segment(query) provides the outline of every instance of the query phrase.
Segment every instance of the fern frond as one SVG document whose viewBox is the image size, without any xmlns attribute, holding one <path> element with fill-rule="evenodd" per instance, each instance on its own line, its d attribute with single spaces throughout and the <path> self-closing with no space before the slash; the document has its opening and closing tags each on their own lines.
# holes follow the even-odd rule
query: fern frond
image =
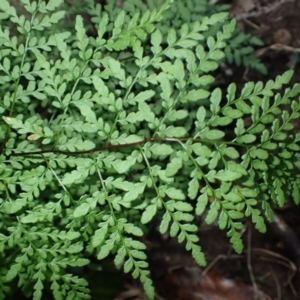
<svg viewBox="0 0 300 300">
<path fill-rule="evenodd" d="M 205 16 L 195 16 L 196 12 L 206 12 L 211 8 L 206 1 L 198 1 L 194 11 L 189 11 L 196 1 L 166 1 L 159 7 L 157 1 L 126 1 L 122 11 L 111 3 L 103 8 L 89 0 L 77 11 L 86 10 L 93 18 L 87 22 L 81 14 L 72 18 L 67 31 L 59 22 L 66 14 L 61 8 L 68 5 L 61 0 L 37 1 L 22 0 L 23 6 L 19 11 L 6 0 L 1 1 L 0 51 L 0 113 L 2 117 L 0 123 L 1 150 L 0 163 L 0 215 L 0 299 L 11 293 L 12 282 L 18 279 L 18 286 L 26 296 L 41 299 L 44 291 L 49 287 L 56 299 L 88 299 L 90 295 L 87 280 L 77 277 L 72 267 L 82 268 L 90 263 L 87 257 L 95 256 L 100 262 L 112 254 L 115 263 L 141 281 L 150 300 L 155 295 L 146 254 L 146 245 L 140 240 L 147 232 L 147 223 L 158 218 L 160 234 L 167 233 L 182 243 L 200 265 L 205 265 L 205 258 L 200 246 L 197 226 L 193 223 L 196 216 L 204 216 L 207 224 L 217 223 L 221 230 L 225 230 L 235 250 L 240 253 L 243 248 L 240 232 L 243 228 L 245 217 L 249 217 L 259 231 L 266 232 L 265 219 L 272 220 L 272 208 L 282 206 L 291 198 L 299 205 L 299 145 L 300 135 L 295 132 L 293 122 L 299 118 L 299 105 L 300 84 L 284 89 L 291 79 L 292 70 L 264 84 L 249 82 L 239 92 L 234 82 L 224 91 L 212 85 L 215 80 L 213 73 L 228 54 L 231 46 L 245 42 L 245 36 L 235 37 L 235 20 L 228 21 L 224 5 L 213 9 Z M 241 54 L 241 61 L 253 53 L 248 50 Z M 254 67 L 263 68 L 255 60 Z"/>
</svg>

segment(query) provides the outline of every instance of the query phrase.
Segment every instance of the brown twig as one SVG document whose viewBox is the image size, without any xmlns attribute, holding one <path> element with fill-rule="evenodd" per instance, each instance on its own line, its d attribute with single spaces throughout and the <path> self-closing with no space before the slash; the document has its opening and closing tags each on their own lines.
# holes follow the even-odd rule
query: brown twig
<svg viewBox="0 0 300 300">
<path fill-rule="evenodd" d="M 174 143 L 178 143 L 190 141 L 214 144 L 220 143 L 229 145 L 233 145 L 243 147 L 251 147 L 254 145 L 244 145 L 233 142 L 229 142 L 221 140 L 217 141 L 200 139 L 198 138 L 171 138 L 167 137 L 165 138 L 150 138 L 135 142 L 130 143 L 118 144 L 110 144 L 102 146 L 97 147 L 89 150 L 71 151 L 60 150 L 55 148 L 43 150 L 24 152 L 13 153 L 9 156 L 19 156 L 38 155 L 42 155 L 47 153 L 51 153 L 71 155 L 90 154 L 106 150 L 115 149 L 125 148 L 143 145 L 149 142 L 157 142 Z"/>
<path fill-rule="evenodd" d="M 265 55 L 263 54 L 269 50 L 282 51 L 297 53 L 300 53 L 300 48 L 297 48 L 282 44 L 277 43 L 266 47 L 262 48 L 257 51 L 256 50 L 256 55 L 259 56 Z"/>
<path fill-rule="evenodd" d="M 276 275 L 276 274 L 272 268 L 271 269 L 271 275 L 275 283 L 277 291 L 277 300 L 281 300 L 282 299 L 281 295 L 282 295 L 281 291 L 281 287 L 277 276 Z"/>
<path fill-rule="evenodd" d="M 253 247 L 252 252 L 263 255 L 267 258 L 265 259 L 268 260 L 267 257 L 274 257 L 276 262 L 289 268 L 292 270 L 292 274 L 289 276 L 287 280 L 284 284 L 285 286 L 289 284 L 294 277 L 297 271 L 296 265 L 290 260 L 287 258 L 279 254 L 269 250 L 258 248 L 254 248 Z"/>
<path fill-rule="evenodd" d="M 249 273 L 250 277 L 253 287 L 255 297 L 254 300 L 257 300 L 258 298 L 258 290 L 255 278 L 253 272 L 251 260 L 251 234 L 252 234 L 251 230 L 251 226 L 248 226 L 247 239 L 247 266 Z"/>
<path fill-rule="evenodd" d="M 227 255 L 221 254 L 214 258 L 214 260 L 208 264 L 208 265 L 201 273 L 201 275 L 205 276 L 217 263 L 219 260 L 223 260 L 234 259 L 242 258 L 245 256 L 241 255 Z"/>
</svg>

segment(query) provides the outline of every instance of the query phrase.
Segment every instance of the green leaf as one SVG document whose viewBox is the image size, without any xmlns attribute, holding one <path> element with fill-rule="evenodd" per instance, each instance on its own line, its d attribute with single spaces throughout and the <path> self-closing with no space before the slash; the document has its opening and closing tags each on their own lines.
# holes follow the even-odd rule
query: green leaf
<svg viewBox="0 0 300 300">
<path fill-rule="evenodd" d="M 24 207 L 27 204 L 25 199 L 16 199 L 15 201 L 9 202 L 4 202 L 1 207 L 0 210 L 2 213 L 7 214 L 14 214 L 21 210 L 23 206 Z M 22 222 L 24 222 L 24 218 L 22 218 Z M 32 217 L 27 216 L 27 217 L 32 218 Z"/>
<path fill-rule="evenodd" d="M 80 181 L 82 177 L 82 173 L 81 172 L 77 170 L 74 170 L 70 173 L 66 173 L 62 181 L 62 184 L 65 185 L 69 185 L 74 183 Z"/>
<path fill-rule="evenodd" d="M 80 233 L 79 232 L 69 231 L 66 233 L 66 238 L 69 240 L 73 240 L 79 237 L 80 237 Z"/>
<path fill-rule="evenodd" d="M 206 217 L 205 221 L 208 225 L 211 224 L 217 219 L 218 215 L 218 209 L 219 211 L 218 206 L 219 206 L 217 201 L 215 200 L 210 206 L 210 208 Z"/>
<path fill-rule="evenodd" d="M 202 106 L 200 106 L 197 112 L 197 119 L 199 123 L 200 127 L 203 127 L 201 126 L 204 122 L 206 117 L 206 109 Z"/>
<path fill-rule="evenodd" d="M 101 96 L 109 97 L 109 92 L 108 88 L 100 77 L 96 76 L 93 76 L 92 79 L 93 84 L 95 88 L 99 94 Z M 78 102 L 73 103 L 76 105 L 77 103 Z M 79 106 L 80 108 L 80 103 Z"/>
<path fill-rule="evenodd" d="M 191 48 L 197 45 L 198 43 L 198 42 L 193 40 L 187 39 L 183 40 L 179 40 L 177 43 L 177 45 L 183 48 Z"/>
<path fill-rule="evenodd" d="M 52 11 L 54 10 L 62 4 L 63 0 L 49 0 L 45 8 L 47 10 Z"/>
<path fill-rule="evenodd" d="M 188 116 L 188 114 L 187 110 L 173 110 L 168 114 L 168 118 L 170 121 L 174 121 L 184 119 Z"/>
<path fill-rule="evenodd" d="M 269 155 L 267 151 L 262 149 L 251 149 L 251 153 L 250 151 L 251 156 L 256 157 L 260 159 L 265 160 L 269 157 Z"/>
<path fill-rule="evenodd" d="M 228 117 L 216 117 L 216 119 L 215 117 L 211 123 L 212 126 L 226 126 L 230 124 L 231 122 L 232 124 L 232 119 Z"/>
<path fill-rule="evenodd" d="M 17 263 L 17 264 L 12 265 L 6 274 L 6 280 L 9 281 L 10 281 L 15 278 L 21 269 L 22 266 L 21 263 Z"/>
<path fill-rule="evenodd" d="M 87 215 L 89 211 L 90 207 L 91 206 L 87 203 L 83 203 L 75 209 L 74 213 L 74 217 L 77 218 Z"/>
<path fill-rule="evenodd" d="M 223 131 L 219 130 L 211 130 L 207 132 L 204 134 L 200 134 L 205 138 L 209 140 L 218 140 L 224 137 L 225 133 Z"/>
<path fill-rule="evenodd" d="M 293 70 L 289 70 L 287 71 L 281 75 L 277 76 L 276 81 L 276 82 L 279 81 L 283 84 L 285 84 L 289 83 L 294 73 L 294 71 Z"/>
<path fill-rule="evenodd" d="M 229 210 L 231 211 L 228 211 L 228 216 L 232 219 L 240 219 L 244 217 L 244 214 L 238 211 L 233 210 Z"/>
<path fill-rule="evenodd" d="M 269 169 L 267 164 L 264 161 L 256 159 L 252 161 L 252 165 L 254 169 L 258 170 L 267 171 Z"/>
<path fill-rule="evenodd" d="M 163 216 L 159 229 L 160 233 L 163 234 L 167 232 L 171 219 L 170 213 L 167 210 Z"/>
<path fill-rule="evenodd" d="M 160 47 L 159 47 L 162 41 L 162 36 L 161 31 L 157 29 L 157 30 L 152 33 L 151 36 L 151 43 L 153 46 L 155 51 L 153 52 L 156 54 L 160 51 Z"/>
<path fill-rule="evenodd" d="M 197 178 L 195 176 L 190 182 L 189 180 L 188 189 L 188 197 L 191 199 L 195 199 L 199 191 L 199 182 Z"/>
<path fill-rule="evenodd" d="M 178 138 L 182 137 L 186 135 L 186 129 L 183 127 L 178 127 L 170 126 L 166 128 L 163 132 L 167 137 L 174 137 Z"/>
<path fill-rule="evenodd" d="M 242 136 L 241 136 L 236 139 L 238 143 L 242 144 L 244 143 L 248 144 L 252 143 L 256 140 L 256 136 L 252 134 L 246 134 Z"/>
<path fill-rule="evenodd" d="M 231 237 L 230 242 L 231 242 L 235 251 L 240 254 L 242 252 L 243 248 L 243 244 L 241 238 L 241 236 L 235 231 L 234 230 L 232 234 L 230 230 L 228 236 L 230 233 Z"/>
<path fill-rule="evenodd" d="M 88 122 L 96 122 L 96 116 L 94 111 L 93 111 L 91 106 L 86 103 L 88 102 L 80 101 L 76 101 L 72 103 L 80 110 L 82 116 L 84 116 Z"/>
<path fill-rule="evenodd" d="M 124 264 L 124 272 L 127 273 L 131 271 L 133 267 L 133 262 L 132 258 L 129 258 Z"/>
<path fill-rule="evenodd" d="M 142 235 L 143 237 L 143 231 L 138 227 L 133 224 L 129 223 L 125 223 L 127 224 L 124 224 L 124 228 L 125 232 L 126 232 L 132 235 L 141 237 Z"/>
<path fill-rule="evenodd" d="M 243 112 L 237 109 L 232 109 L 232 107 L 227 107 L 223 109 L 222 112 L 224 115 L 229 117 L 233 119 L 237 119 L 242 117 L 243 116 Z"/>
<path fill-rule="evenodd" d="M 33 214 L 29 214 L 21 218 L 21 222 L 25 224 L 32 223 L 36 223 L 39 219 L 39 217 L 37 215 Z"/>
<path fill-rule="evenodd" d="M 74 218 L 78 218 L 87 215 L 90 209 L 94 209 L 96 207 L 97 203 L 97 197 L 96 199 L 92 198 L 90 198 L 86 200 L 87 202 L 82 203 L 77 207 L 76 208 L 74 212 Z"/>
<path fill-rule="evenodd" d="M 180 228 L 179 227 L 178 223 L 177 222 L 173 222 L 170 229 L 170 235 L 171 237 L 175 237 L 178 233 Z"/>
<path fill-rule="evenodd" d="M 92 240 L 92 244 L 94 248 L 95 248 L 102 244 L 105 238 L 108 231 L 108 225 L 106 222 L 105 224 L 100 227 L 102 228 L 97 229 L 94 234 Z"/>
<path fill-rule="evenodd" d="M 206 193 L 204 193 L 197 198 L 196 214 L 198 215 L 202 215 L 206 208 L 208 203 L 208 197 Z"/>
<path fill-rule="evenodd" d="M 242 177 L 242 175 L 241 173 L 237 171 L 227 170 L 219 170 L 214 177 L 222 181 L 230 181 L 228 182 L 234 181 Z"/>
<path fill-rule="evenodd" d="M 199 90 L 194 90 L 190 91 L 187 95 L 187 99 L 191 101 L 195 101 L 204 99 L 208 99 L 208 98 L 210 94 L 209 92 L 203 89 L 197 89 Z"/>
<path fill-rule="evenodd" d="M 115 78 L 125 81 L 125 73 L 123 69 L 122 70 L 121 65 L 119 61 L 114 59 L 110 57 L 108 61 L 109 68 Z"/>
<path fill-rule="evenodd" d="M 165 192 L 171 199 L 176 200 L 185 200 L 185 196 L 183 192 L 182 191 L 182 190 L 171 187 L 172 188 L 168 188 Z"/>
<path fill-rule="evenodd" d="M 42 298 L 42 291 L 44 286 L 41 280 L 39 278 L 38 280 L 34 286 L 35 291 L 33 295 L 33 299 L 36 300 L 38 300 Z"/>
<path fill-rule="evenodd" d="M 115 20 L 114 24 L 114 28 L 117 29 L 121 28 L 123 26 L 124 22 L 125 15 L 125 11 L 122 10 L 118 15 Z"/>
<path fill-rule="evenodd" d="M 210 108 L 212 113 L 215 114 L 217 114 L 219 112 L 220 108 L 220 104 L 222 97 L 222 93 L 220 88 L 216 88 L 211 94 L 210 100 L 211 104 Z"/>
<path fill-rule="evenodd" d="M 295 203 L 295 204 L 299 204 L 300 202 L 300 190 L 299 186 L 295 183 L 293 185 L 293 194 L 292 192 L 293 199 Z"/>
<path fill-rule="evenodd" d="M 229 200 L 231 202 L 239 202 L 243 200 L 243 199 L 240 194 L 239 194 L 235 192 L 229 192 L 229 193 L 224 195 L 224 199 Z"/>
<path fill-rule="evenodd" d="M 179 211 L 185 212 L 189 212 L 193 210 L 193 209 L 192 205 L 186 202 L 180 201 L 176 201 L 174 204 L 174 208 Z"/>
<path fill-rule="evenodd" d="M 155 92 L 151 90 L 147 90 L 149 91 L 143 91 L 136 95 L 131 101 L 134 101 L 138 103 L 143 102 L 149 99 L 155 95 Z"/>
<path fill-rule="evenodd" d="M 176 157 L 172 159 L 170 163 L 167 164 L 167 167 L 165 172 L 166 176 L 171 177 L 175 175 L 178 171 L 178 170 L 182 168 L 182 158 L 178 158 Z"/>
<path fill-rule="evenodd" d="M 196 262 L 201 266 L 206 266 L 206 260 L 204 254 L 201 250 L 201 248 L 197 245 L 193 245 L 192 248 L 192 255 Z"/>
<path fill-rule="evenodd" d="M 209 17 L 208 21 L 207 22 L 208 24 L 213 25 L 219 22 L 221 22 L 228 18 L 228 12 L 218 12 L 220 13 L 216 13 Z"/>
<path fill-rule="evenodd" d="M 228 147 L 224 149 L 224 154 L 226 155 L 232 159 L 238 159 L 240 156 L 239 152 L 234 148 L 232 147 Z"/>
<path fill-rule="evenodd" d="M 132 166 L 136 163 L 136 159 L 137 158 L 128 156 L 126 160 L 117 160 L 113 162 L 112 163 L 112 164 L 114 168 L 119 174 L 123 174 L 128 172 Z"/>
<path fill-rule="evenodd" d="M 200 70 L 206 73 L 213 71 L 217 69 L 219 65 L 214 61 L 207 61 L 209 60 L 202 62 L 200 65 Z"/>
<path fill-rule="evenodd" d="M 144 282 L 143 286 L 145 290 L 146 294 L 147 295 L 149 299 L 154 299 L 155 295 L 155 291 L 151 280 L 147 278 L 146 278 L 142 281 Z"/>
<path fill-rule="evenodd" d="M 157 206 L 154 204 L 152 204 L 148 206 L 147 207 L 143 213 L 141 219 L 142 224 L 146 224 L 150 222 L 153 218 L 155 215 L 157 211 Z"/>
<path fill-rule="evenodd" d="M 97 255 L 97 257 L 99 260 L 103 259 L 108 256 L 110 252 L 113 248 L 115 243 L 115 240 L 111 238 L 106 240 L 104 245 L 101 248 Z"/>
<path fill-rule="evenodd" d="M 221 211 L 219 218 L 218 224 L 219 222 L 219 228 L 222 230 L 226 228 L 227 226 L 228 220 L 228 216 L 227 212 L 223 211 Z"/>
<path fill-rule="evenodd" d="M 149 148 L 152 153 L 159 156 L 164 156 L 172 154 L 174 150 L 173 149 L 170 145 L 164 144 L 154 144 Z"/>
<path fill-rule="evenodd" d="M 249 82 L 245 84 L 244 88 L 243 88 L 241 93 L 244 98 L 248 97 L 252 92 L 254 87 L 254 83 L 253 82 Z"/>
<path fill-rule="evenodd" d="M 211 156 L 212 151 L 206 146 L 199 143 L 196 143 L 191 146 L 194 152 L 197 156 L 205 157 L 207 158 Z"/>
<path fill-rule="evenodd" d="M 127 253 L 126 250 L 126 248 L 124 247 L 120 247 L 118 250 L 117 254 L 114 260 L 114 262 L 116 266 L 120 266 L 125 258 Z"/>
<path fill-rule="evenodd" d="M 167 42 L 169 46 L 173 44 L 176 40 L 176 33 L 175 29 L 171 28 L 168 31 Z"/>
</svg>

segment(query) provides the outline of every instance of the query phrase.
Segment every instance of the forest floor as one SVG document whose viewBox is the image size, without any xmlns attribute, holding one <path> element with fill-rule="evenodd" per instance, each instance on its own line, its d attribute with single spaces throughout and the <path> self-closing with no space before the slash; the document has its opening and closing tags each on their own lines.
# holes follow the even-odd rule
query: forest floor
<svg viewBox="0 0 300 300">
<path fill-rule="evenodd" d="M 214 226 L 202 226 L 199 233 L 200 243 L 207 259 L 208 265 L 203 269 L 196 265 L 184 248 L 173 240 L 161 238 L 152 230 L 144 242 L 149 246 L 149 257 L 151 268 L 151 275 L 154 280 L 158 300 L 254 300 L 293 300 L 300 299 L 300 293 L 299 256 L 300 250 L 298 242 L 295 238 L 300 238 L 300 208 L 291 204 L 275 212 L 282 220 L 282 224 L 290 229 L 288 237 L 278 233 L 278 226 L 268 226 L 267 234 L 261 234 L 249 223 L 243 235 L 245 249 L 241 255 L 237 255 L 233 250 L 225 233 Z M 252 34 L 262 39 L 265 44 L 262 48 L 257 50 L 257 54 L 268 69 L 268 75 L 263 75 L 253 70 L 242 67 L 230 66 L 233 75 L 227 79 L 226 85 L 232 82 L 242 85 L 249 81 L 261 81 L 265 82 L 292 68 L 295 72 L 292 83 L 300 82 L 300 0 L 248 0 L 216 1 L 212 3 L 232 3 L 231 15 L 238 19 L 238 25 L 244 32 Z M 119 288 L 124 291 L 119 294 L 117 288 L 114 292 L 119 295 L 115 300 L 142 300 L 146 298 L 140 286 L 128 277 L 125 281 L 125 292 L 120 281 Z M 300 120 L 296 126 L 297 131 L 300 127 Z M 110 294 L 107 299 L 112 299 Z"/>
</svg>

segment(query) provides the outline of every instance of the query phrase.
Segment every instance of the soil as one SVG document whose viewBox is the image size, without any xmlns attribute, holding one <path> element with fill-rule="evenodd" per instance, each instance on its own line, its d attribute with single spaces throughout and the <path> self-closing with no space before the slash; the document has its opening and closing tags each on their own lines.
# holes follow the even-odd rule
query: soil
<svg viewBox="0 0 300 300">
<path fill-rule="evenodd" d="M 225 233 L 221 231 L 215 226 L 202 226 L 199 234 L 200 242 L 208 263 L 206 268 L 201 268 L 195 264 L 184 248 L 173 240 L 164 240 L 156 234 L 154 229 L 148 236 L 146 242 L 149 247 L 149 256 L 152 276 L 157 292 L 157 299 L 174 300 L 247 300 L 254 299 L 295 300 L 300 299 L 300 276 L 298 271 L 300 267 L 300 217 L 300 208 L 291 203 L 287 206 L 275 212 L 281 220 L 281 224 L 273 225 L 269 224 L 267 234 L 260 234 L 249 222 L 243 235 L 245 249 L 241 255 L 237 255 L 233 250 Z M 232 82 L 242 85 L 249 81 L 261 81 L 265 82 L 292 68 L 295 72 L 292 84 L 300 81 L 300 0 L 237 0 L 227 1 L 210 1 L 216 3 L 232 3 L 231 15 L 238 19 L 238 26 L 244 31 L 252 34 L 263 40 L 265 46 L 257 50 L 257 54 L 268 68 L 268 75 L 263 75 L 254 70 L 233 66 L 229 66 L 233 71 L 233 75 L 225 84 Z M 139 286 L 128 278 L 126 282 L 126 291 L 120 294 L 116 299 L 147 299 Z M 281 225 L 288 226 L 289 233 L 280 232 Z M 296 124 L 296 131 L 300 128 L 300 119 Z"/>
<path fill-rule="evenodd" d="M 300 62 L 299 58 L 300 52 L 300 32 L 299 28 L 300 14 L 300 0 L 233 0 L 231 1 L 223 1 L 232 3 L 231 16 L 238 19 L 237 26 L 244 31 L 260 38 L 266 44 L 263 48 L 257 50 L 257 54 L 267 67 L 268 71 L 267 76 L 260 74 L 254 70 L 247 70 L 240 68 L 239 72 L 244 72 L 242 77 L 240 73 L 236 73 L 232 80 L 235 82 L 255 81 L 260 80 L 265 81 L 278 75 L 289 69 L 296 71 L 292 82 L 300 82 Z M 255 3 L 252 9 L 248 10 L 244 3 Z"/>
</svg>

